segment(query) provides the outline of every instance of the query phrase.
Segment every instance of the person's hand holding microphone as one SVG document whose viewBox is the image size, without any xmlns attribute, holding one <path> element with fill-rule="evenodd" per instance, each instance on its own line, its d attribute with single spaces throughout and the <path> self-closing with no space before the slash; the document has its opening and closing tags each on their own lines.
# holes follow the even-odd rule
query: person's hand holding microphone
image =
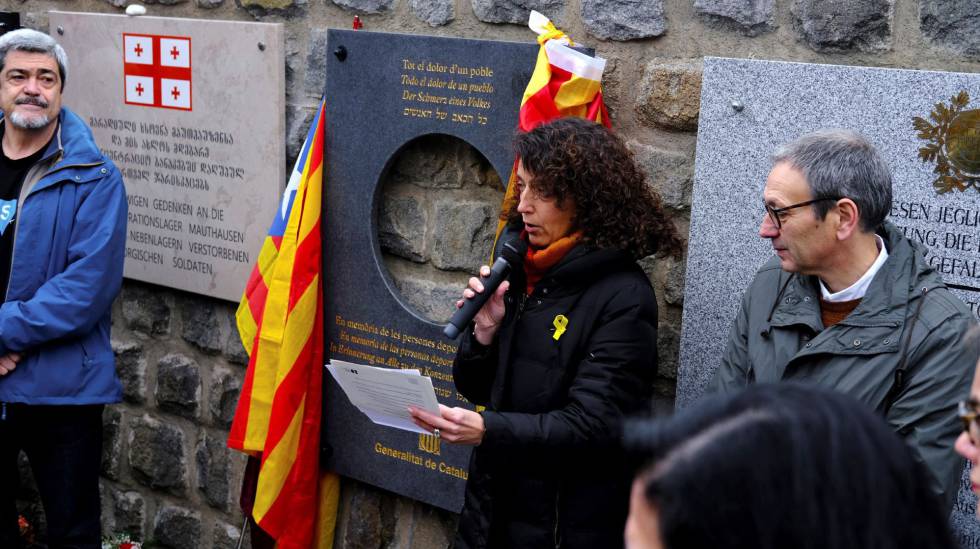
<svg viewBox="0 0 980 549">
<path fill-rule="evenodd" d="M 483 266 L 480 270 L 480 278 L 473 277 L 469 281 L 468 287 L 463 291 L 463 299 L 456 302 L 457 309 L 442 333 L 451 339 L 455 339 L 468 326 L 471 320 L 475 322 L 475 334 L 479 343 L 486 345 L 491 342 L 503 318 L 505 310 L 503 296 L 509 286 L 506 279 L 511 269 L 521 265 L 527 250 L 527 243 L 518 238 L 504 243 L 499 256 L 492 266 Z"/>
<path fill-rule="evenodd" d="M 528 246 L 523 240 L 515 239 L 505 243 L 501 248 L 500 256 L 492 266 L 483 265 L 480 269 L 480 277 L 471 277 L 461 299 L 456 302 L 457 310 L 444 330 L 444 335 L 454 340 L 473 320 L 475 340 L 482 345 L 489 345 L 494 339 L 506 312 L 504 296 L 509 287 L 509 281 L 505 280 L 511 269 L 521 265 Z M 481 444 L 485 431 L 484 419 L 479 413 L 460 407 L 451 408 L 440 404 L 440 414 L 436 415 L 411 406 L 408 410 L 416 424 L 451 443 L 477 445 Z"/>
</svg>

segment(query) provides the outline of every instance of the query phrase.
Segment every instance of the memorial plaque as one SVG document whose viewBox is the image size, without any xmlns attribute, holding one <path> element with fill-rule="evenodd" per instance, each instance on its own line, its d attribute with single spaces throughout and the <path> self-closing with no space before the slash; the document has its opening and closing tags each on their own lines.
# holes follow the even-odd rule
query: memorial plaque
<svg viewBox="0 0 980 549">
<path fill-rule="evenodd" d="M 847 128 L 861 132 L 881 151 L 894 177 L 894 202 L 889 220 L 904 230 L 907 236 L 928 246 L 928 261 L 980 319 L 980 191 L 980 75 L 710 58 L 705 59 L 704 68 L 677 391 L 679 408 L 696 401 L 716 370 L 743 293 L 761 265 L 772 256 L 771 244 L 757 235 L 764 214 L 761 197 L 775 148 L 808 132 L 825 127 Z M 980 547 L 980 529 L 973 514 L 975 496 L 961 489 L 952 519 L 960 542 L 967 547 Z M 935 135 L 930 140 L 918 137 L 922 131 Z M 936 136 L 942 136 L 944 145 L 938 146 Z"/>
<path fill-rule="evenodd" d="M 99 147 L 122 171 L 128 195 L 129 211 L 125 277 L 238 302 L 281 196 L 285 178 L 283 33 L 281 25 L 61 12 L 50 12 L 51 34 L 65 47 L 70 60 L 64 103 L 89 123 Z"/>
<path fill-rule="evenodd" d="M 327 357 L 396 368 L 414 368 L 431 377 L 440 402 L 448 406 L 471 406 L 455 391 L 450 370 L 457 343 L 442 336 L 442 326 L 421 318 L 406 306 L 384 265 L 377 235 L 379 184 L 395 156 L 411 140 L 427 134 L 443 134 L 462 139 L 489 160 L 503 182 L 508 180 L 513 163 L 512 140 L 517 128 L 520 100 L 536 60 L 538 45 L 348 31 L 329 30 L 327 47 L 326 176 L 324 239 L 325 338 L 328 343 Z M 377 426 L 355 409 L 332 379 L 325 383 L 324 440 L 332 452 L 327 466 L 342 474 L 457 513 L 461 508 L 470 448 L 445 444 L 433 437 Z"/>
</svg>

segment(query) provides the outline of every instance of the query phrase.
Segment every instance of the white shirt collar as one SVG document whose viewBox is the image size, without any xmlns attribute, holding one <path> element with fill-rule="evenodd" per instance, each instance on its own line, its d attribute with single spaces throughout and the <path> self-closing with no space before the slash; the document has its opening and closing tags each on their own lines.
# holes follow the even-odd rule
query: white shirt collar
<svg viewBox="0 0 980 549">
<path fill-rule="evenodd" d="M 889 256 L 884 241 L 879 235 L 875 234 L 876 241 L 879 253 L 876 259 L 867 271 L 853 284 L 847 288 L 835 293 L 831 293 L 827 288 L 822 281 L 819 281 L 822 299 L 829 302 L 837 302 L 850 301 L 863 298 L 866 293 L 871 282 L 876 274 L 881 268 Z"/>
</svg>

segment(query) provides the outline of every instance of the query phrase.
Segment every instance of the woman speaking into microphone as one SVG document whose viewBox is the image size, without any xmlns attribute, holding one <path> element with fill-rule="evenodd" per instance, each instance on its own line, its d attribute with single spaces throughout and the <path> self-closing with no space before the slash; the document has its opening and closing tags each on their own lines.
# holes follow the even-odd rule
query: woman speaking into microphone
<svg viewBox="0 0 980 549">
<path fill-rule="evenodd" d="M 653 254 L 681 256 L 682 245 L 673 225 L 624 144 L 604 127 L 579 118 L 562 118 L 516 136 L 517 187 L 512 200 L 505 202 L 501 216 L 508 223 L 498 242 L 521 238 L 528 245 L 522 266 L 516 264 L 464 332 L 453 367 L 455 386 L 470 402 L 486 407 L 482 412 L 441 406 L 441 416 L 413 408 L 414 421 L 450 443 L 476 445 L 471 461 L 455 548 L 605 548 L 621 546 L 633 472 L 618 451 L 622 417 L 647 407 L 657 369 L 657 304 L 653 289 L 635 260 Z M 473 277 L 462 294 L 465 300 L 485 291 L 480 279 Z M 491 269 L 483 265 L 480 276 L 487 277 Z"/>
</svg>

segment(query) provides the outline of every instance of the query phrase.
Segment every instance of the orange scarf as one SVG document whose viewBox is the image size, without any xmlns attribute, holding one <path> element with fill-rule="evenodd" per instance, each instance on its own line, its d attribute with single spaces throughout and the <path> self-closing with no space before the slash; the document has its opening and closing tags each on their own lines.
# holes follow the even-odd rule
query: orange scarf
<svg viewBox="0 0 980 549">
<path fill-rule="evenodd" d="M 547 271 L 559 262 L 578 244 L 583 234 L 579 231 L 557 240 L 553 242 L 545 248 L 536 250 L 529 247 L 524 262 L 524 267 L 527 283 L 526 294 L 532 294 L 535 286 L 541 279 Z M 526 239 L 526 233 L 521 236 Z"/>
</svg>

